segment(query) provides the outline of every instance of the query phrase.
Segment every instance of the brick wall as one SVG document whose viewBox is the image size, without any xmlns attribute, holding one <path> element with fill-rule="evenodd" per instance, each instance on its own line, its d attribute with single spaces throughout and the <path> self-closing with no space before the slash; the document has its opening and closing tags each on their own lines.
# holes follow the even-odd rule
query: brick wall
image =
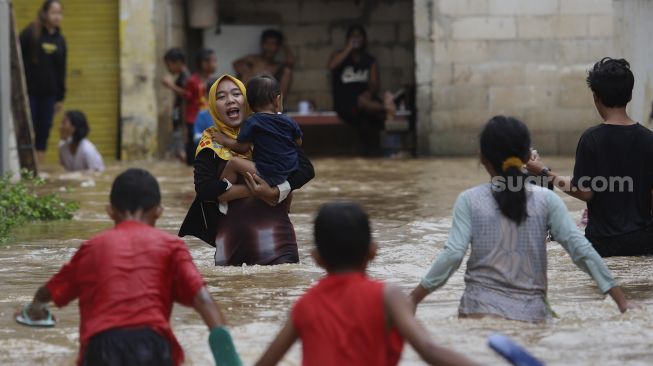
<svg viewBox="0 0 653 366">
<path fill-rule="evenodd" d="M 613 55 L 613 6 L 611 0 L 415 0 L 415 39 L 418 116 L 418 148 L 420 153 L 446 155 L 471 154 L 477 151 L 477 138 L 481 125 L 490 117 L 497 114 L 505 114 L 519 117 L 528 124 L 533 134 L 533 144 L 543 154 L 565 154 L 574 152 L 580 132 L 600 120 L 594 109 L 592 96 L 585 84 L 586 71 L 592 63 L 604 56 Z"/>
<path fill-rule="evenodd" d="M 359 1 L 347 0 L 222 0 L 219 5 L 220 17 L 225 24 L 277 24 L 284 33 L 297 59 L 294 71 L 294 81 L 289 94 L 286 98 L 289 108 L 295 109 L 299 100 L 304 99 L 314 100 L 318 110 L 332 110 L 332 103 L 329 76 L 326 66 L 329 57 L 336 50 L 344 46 L 346 30 L 350 24 L 363 24 L 367 29 L 370 53 L 377 58 L 380 68 L 381 88 L 395 90 L 404 85 L 414 83 L 414 57 L 413 5 L 411 0 L 395 0 Z"/>
</svg>

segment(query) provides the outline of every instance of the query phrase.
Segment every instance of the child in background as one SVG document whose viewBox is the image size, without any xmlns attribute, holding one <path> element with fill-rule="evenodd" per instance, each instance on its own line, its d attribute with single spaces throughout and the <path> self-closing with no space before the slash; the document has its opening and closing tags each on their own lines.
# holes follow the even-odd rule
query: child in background
<svg viewBox="0 0 653 366">
<path fill-rule="evenodd" d="M 208 109 L 200 111 L 197 115 L 196 120 L 194 125 L 194 129 L 193 142 L 196 147 L 198 145 L 204 132 L 207 128 L 212 127 L 215 125 Z"/>
<path fill-rule="evenodd" d="M 247 101 L 254 113 L 243 123 L 236 141 L 219 132 L 213 137 L 217 142 L 239 153 L 244 153 L 250 150 L 253 144 L 253 162 L 239 157 L 231 157 L 220 178 L 225 179 L 230 183 L 235 183 L 239 175 L 247 172 L 261 176 L 271 186 L 275 186 L 285 182 L 289 174 L 298 168 L 298 156 L 297 149 L 302 143 L 302 133 L 297 123 L 286 115 L 281 113 L 283 104 L 278 81 L 271 76 L 267 75 L 262 75 L 252 78 L 247 84 Z"/>
<path fill-rule="evenodd" d="M 185 87 L 185 98 L 186 102 L 185 115 L 187 130 L 186 150 L 187 160 L 187 164 L 191 165 L 194 159 L 196 146 L 193 141 L 194 135 L 194 125 L 199 112 L 208 108 L 207 99 L 207 89 L 206 85 L 218 69 L 217 60 L 214 51 L 210 49 L 201 49 L 196 56 L 197 70 L 188 80 Z"/>
<path fill-rule="evenodd" d="M 186 65 L 185 56 L 181 49 L 177 48 L 172 48 L 167 51 L 164 56 L 164 62 L 169 73 L 178 76 L 173 84 L 168 78 L 162 78 L 162 84 L 175 93 L 175 98 L 172 116 L 173 127 L 172 140 L 170 148 L 178 159 L 184 162 L 186 161 L 186 153 L 184 143 L 183 115 L 184 109 L 184 98 L 186 93 L 185 88 L 186 83 L 191 74 Z"/>
<path fill-rule="evenodd" d="M 428 333 L 414 317 L 407 297 L 397 288 L 369 279 L 366 275 L 367 264 L 376 256 L 376 245 L 371 238 L 369 221 L 366 213 L 356 204 L 344 202 L 326 204 L 321 207 L 315 220 L 314 233 L 316 247 L 312 253 L 317 264 L 326 269 L 327 275 L 297 301 L 286 324 L 256 365 L 276 365 L 299 337 L 302 343 L 303 365 L 396 365 L 399 361 L 403 346 L 403 336 L 422 358 L 430 364 L 447 365 L 473 365 L 472 361 L 461 355 L 433 343 Z"/>
<path fill-rule="evenodd" d="M 225 320 L 218 306 L 209 293 L 183 240 L 153 227 L 162 213 L 159 187 L 155 178 L 145 170 L 129 169 L 117 177 L 112 186 L 107 212 L 116 226 L 96 236 L 81 245 L 69 263 L 36 292 L 34 299 L 15 319 L 25 325 L 43 325 L 43 319 L 53 320 L 47 305 L 51 300 L 61 308 L 79 297 L 80 314 L 80 351 L 77 364 L 98 366 L 109 365 L 180 365 L 184 359 L 183 351 L 172 331 L 169 320 L 174 302 L 194 307 L 211 331 L 209 340 L 215 358 L 226 365 L 236 365 L 240 363 L 228 331 L 224 328 Z"/>
</svg>

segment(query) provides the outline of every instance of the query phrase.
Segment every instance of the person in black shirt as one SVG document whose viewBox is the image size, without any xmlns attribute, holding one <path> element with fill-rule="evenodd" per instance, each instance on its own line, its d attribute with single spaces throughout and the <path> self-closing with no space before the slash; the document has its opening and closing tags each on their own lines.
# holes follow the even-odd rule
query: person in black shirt
<svg viewBox="0 0 653 366">
<path fill-rule="evenodd" d="M 601 256 L 621 256 L 653 254 L 653 226 L 652 203 L 653 177 L 653 132 L 630 118 L 626 111 L 626 105 L 631 100 L 634 78 L 627 60 L 605 58 L 595 64 L 588 74 L 587 82 L 593 93 L 596 107 L 604 122 L 585 131 L 581 137 L 577 148 L 573 179 L 560 177 L 551 172 L 540 160 L 532 160 L 526 165 L 531 173 L 540 173 L 553 178 L 556 185 L 572 196 L 587 202 L 588 220 L 586 236 Z"/>
<path fill-rule="evenodd" d="M 386 91 L 383 100 L 378 97 L 379 85 L 378 67 L 375 58 L 367 52 L 367 37 L 365 29 L 360 26 L 351 26 L 346 35 L 347 44 L 344 49 L 336 52 L 332 55 L 328 63 L 328 68 L 331 72 L 332 90 L 334 109 L 344 121 L 358 129 L 361 146 L 365 155 L 376 155 L 380 154 L 379 137 L 379 132 L 383 129 L 384 121 L 394 118 L 395 109 L 392 94 Z"/>
<path fill-rule="evenodd" d="M 185 88 L 186 82 L 191 74 L 187 67 L 184 54 L 182 50 L 178 48 L 171 48 L 164 54 L 164 62 L 168 71 L 177 77 L 173 84 L 171 80 L 164 78 L 162 80 L 163 85 L 175 93 L 172 118 L 173 126 L 172 140 L 170 148 L 178 159 L 183 162 L 187 161 L 185 143 L 186 139 L 184 135 L 186 132 L 185 124 L 183 119 L 184 115 L 184 104 Z"/>
<path fill-rule="evenodd" d="M 38 162 L 43 162 L 53 118 L 55 113 L 61 109 L 65 94 L 66 60 L 66 44 L 65 39 L 61 33 L 60 26 L 63 16 L 63 9 L 59 0 L 46 0 L 41 7 L 34 22 L 30 23 L 20 34 L 20 40 L 30 105 L 32 119 L 35 135 L 35 144 Z"/>
</svg>

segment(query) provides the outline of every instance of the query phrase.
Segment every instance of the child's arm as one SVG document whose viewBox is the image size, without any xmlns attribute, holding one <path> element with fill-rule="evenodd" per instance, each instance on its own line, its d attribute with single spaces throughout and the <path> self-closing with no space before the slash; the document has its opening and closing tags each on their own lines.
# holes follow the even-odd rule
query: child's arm
<svg viewBox="0 0 653 366">
<path fill-rule="evenodd" d="M 240 142 L 227 136 L 223 133 L 219 131 L 212 131 L 211 134 L 213 140 L 219 144 L 224 146 L 238 153 L 243 154 L 248 152 L 251 147 L 251 143 L 247 142 Z"/>
<path fill-rule="evenodd" d="M 207 287 L 202 287 L 193 298 L 193 308 L 198 312 L 209 329 L 226 325 L 225 319 L 220 309 L 206 288 Z"/>
<path fill-rule="evenodd" d="M 423 360 L 432 365 L 450 365 L 454 366 L 477 365 L 473 361 L 458 353 L 436 344 L 431 338 L 429 334 L 423 326 L 413 317 L 410 304 L 407 298 L 399 288 L 392 286 L 386 286 L 384 295 L 384 299 L 386 312 L 390 319 L 391 323 L 408 343 L 413 347 Z"/>
<path fill-rule="evenodd" d="M 51 299 L 51 295 L 49 291 L 46 286 L 41 286 L 36 292 L 32 301 L 28 306 L 26 310 L 29 317 L 33 320 L 41 320 L 47 318 L 48 313 L 47 306 Z"/>
<path fill-rule="evenodd" d="M 299 139 L 298 137 L 295 141 L 297 145 L 298 146 L 302 146 L 303 140 L 301 137 Z"/>
<path fill-rule="evenodd" d="M 256 364 L 256 366 L 276 365 L 282 358 L 297 339 L 298 337 L 291 318 L 289 318 L 284 326 L 275 339 L 270 345 L 266 351 L 261 357 Z"/>
</svg>

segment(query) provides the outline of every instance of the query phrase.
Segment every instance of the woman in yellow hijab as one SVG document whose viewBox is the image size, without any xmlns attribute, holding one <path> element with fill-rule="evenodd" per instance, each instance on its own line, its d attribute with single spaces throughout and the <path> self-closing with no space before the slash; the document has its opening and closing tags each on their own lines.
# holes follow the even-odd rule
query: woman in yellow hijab
<svg viewBox="0 0 653 366">
<path fill-rule="evenodd" d="M 287 181 L 276 187 L 269 187 L 260 179 L 255 178 L 257 183 L 277 195 L 274 200 L 279 203 L 271 206 L 261 199 L 254 197 L 248 186 L 240 182 L 232 185 L 219 179 L 228 160 L 235 155 L 250 159 L 252 154 L 240 155 L 212 140 L 211 135 L 217 130 L 232 138 L 236 139 L 242 122 L 251 114 L 246 98 L 246 88 L 239 79 L 229 75 L 223 75 L 214 82 L 209 93 L 209 109 L 215 125 L 204 132 L 197 148 L 195 160 L 193 164 L 196 197 L 180 229 L 179 236 L 192 235 L 216 247 L 215 260 L 216 265 L 269 264 L 296 263 L 298 259 L 297 245 L 293 226 L 288 216 L 289 200 L 285 199 L 289 192 L 302 186 L 314 177 L 313 166 L 303 153 L 299 153 L 299 168 L 289 176 Z M 220 201 L 229 202 L 228 210 L 225 216 L 218 211 L 218 196 Z"/>
</svg>

